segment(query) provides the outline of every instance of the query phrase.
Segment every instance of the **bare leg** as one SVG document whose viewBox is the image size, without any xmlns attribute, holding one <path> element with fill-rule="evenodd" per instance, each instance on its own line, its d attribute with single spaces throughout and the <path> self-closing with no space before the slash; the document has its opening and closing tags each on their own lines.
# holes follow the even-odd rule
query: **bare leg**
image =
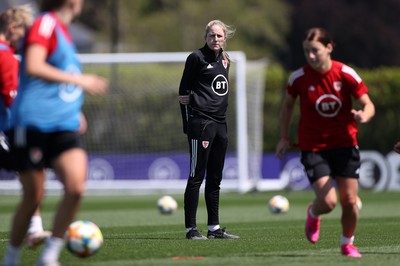
<svg viewBox="0 0 400 266">
<path fill-rule="evenodd" d="M 44 265 L 57 262 L 64 245 L 64 233 L 73 220 L 79 208 L 80 201 L 85 189 L 85 183 L 87 172 L 87 156 L 85 151 L 79 148 L 75 148 L 63 152 L 53 163 L 54 169 L 64 186 L 64 196 L 59 205 L 54 218 L 53 225 L 53 233 L 52 237 L 46 240 L 45 246 L 38 261 L 38 265 Z"/>
<path fill-rule="evenodd" d="M 341 254 L 347 256 L 357 258 L 363 257 L 354 245 L 353 246 L 354 236 L 358 219 L 358 213 L 359 211 L 357 205 L 358 179 L 352 178 L 348 178 L 338 177 L 337 180 L 340 197 L 340 201 L 342 208 L 342 214 L 341 221 L 342 225 L 341 248 Z"/>
<path fill-rule="evenodd" d="M 358 185 L 358 180 L 353 178 L 337 178 L 338 185 L 340 197 L 340 201 L 342 208 L 342 215 L 341 219 L 342 227 L 343 233 L 342 231 L 343 236 L 350 238 L 350 237 L 354 236 L 355 231 L 358 219 L 358 209 L 356 201 L 357 201 Z"/>
<path fill-rule="evenodd" d="M 319 179 L 313 183 L 313 187 L 316 197 L 313 203 L 312 208 L 313 214 L 317 216 L 331 212 L 335 208 L 337 201 L 336 189 L 334 185 L 333 178 L 327 176 Z"/>
<path fill-rule="evenodd" d="M 53 236 L 60 238 L 63 238 L 65 232 L 70 223 L 72 222 L 79 208 L 80 200 L 84 192 L 87 173 L 87 157 L 86 153 L 83 149 L 76 148 L 67 151 L 60 155 L 54 163 L 54 168 L 64 186 L 64 196 L 59 206 L 54 219 L 53 230 Z"/>
<path fill-rule="evenodd" d="M 33 214 L 40 204 L 43 198 L 44 194 L 44 180 L 45 178 L 43 170 L 29 170 L 20 173 L 20 179 L 23 189 L 23 195 L 22 200 L 15 213 L 13 220 L 13 224 L 11 230 L 11 238 L 10 242 L 14 247 L 18 247 L 22 244 L 27 232 L 30 222 L 31 218 Z"/>
</svg>

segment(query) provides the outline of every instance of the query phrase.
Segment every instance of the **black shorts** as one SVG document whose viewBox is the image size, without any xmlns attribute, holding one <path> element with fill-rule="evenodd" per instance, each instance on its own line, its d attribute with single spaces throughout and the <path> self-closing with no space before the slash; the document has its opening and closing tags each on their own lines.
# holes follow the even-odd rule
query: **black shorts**
<svg viewBox="0 0 400 266">
<path fill-rule="evenodd" d="M 301 151 L 301 162 L 304 166 L 309 180 L 311 184 L 321 177 L 325 176 L 354 178 L 359 179 L 360 159 L 360 153 L 358 147 L 352 147 L 348 148 L 342 148 L 315 152 L 309 151 Z"/>
<path fill-rule="evenodd" d="M 14 162 L 13 169 L 19 171 L 31 169 L 35 169 L 52 168 L 52 161 L 58 157 L 62 153 L 67 150 L 75 148 L 82 148 L 78 133 L 73 131 L 62 131 L 46 133 L 34 130 L 18 128 L 7 132 L 11 149 L 12 158 Z"/>
</svg>

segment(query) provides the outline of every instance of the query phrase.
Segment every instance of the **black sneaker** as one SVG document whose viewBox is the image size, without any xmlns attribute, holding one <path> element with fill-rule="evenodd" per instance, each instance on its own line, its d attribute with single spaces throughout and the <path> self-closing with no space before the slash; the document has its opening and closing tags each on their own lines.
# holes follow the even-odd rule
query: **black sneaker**
<svg viewBox="0 0 400 266">
<path fill-rule="evenodd" d="M 206 238 L 205 236 L 201 235 L 197 228 L 194 228 L 192 229 L 188 232 L 186 234 L 186 238 L 190 240 L 207 240 L 207 236 Z"/>
<path fill-rule="evenodd" d="M 240 238 L 240 237 L 229 233 L 225 231 L 225 228 L 221 229 L 221 228 L 214 231 L 208 231 L 207 238 L 210 239 L 236 239 Z"/>
</svg>

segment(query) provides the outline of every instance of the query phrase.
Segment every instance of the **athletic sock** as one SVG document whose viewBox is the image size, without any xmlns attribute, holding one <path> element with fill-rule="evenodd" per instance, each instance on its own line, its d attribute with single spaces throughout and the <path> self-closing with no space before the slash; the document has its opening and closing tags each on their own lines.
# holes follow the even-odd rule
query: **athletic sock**
<svg viewBox="0 0 400 266">
<path fill-rule="evenodd" d="M 29 228 L 27 233 L 30 234 L 37 232 L 42 232 L 44 230 L 43 227 L 42 220 L 41 216 L 32 216 L 30 223 Z"/>
<path fill-rule="evenodd" d="M 220 225 L 219 224 L 217 225 L 210 225 L 208 226 L 208 230 L 212 232 L 217 230 L 220 229 Z"/>
<path fill-rule="evenodd" d="M 57 262 L 59 258 L 61 252 L 64 246 L 65 241 L 63 239 L 55 237 L 51 237 L 46 240 L 45 245 L 45 246 L 39 259 L 39 263 L 44 264 L 48 262 L 52 263 L 53 262 Z"/>
<path fill-rule="evenodd" d="M 19 265 L 21 253 L 22 253 L 22 248 L 20 247 L 15 247 L 8 243 L 6 248 L 6 252 L 5 256 L 3 260 L 3 265 Z"/>
<path fill-rule="evenodd" d="M 342 235 L 341 238 L 341 245 L 350 244 L 352 245 L 354 241 L 354 236 L 353 236 L 349 238 Z"/>
</svg>

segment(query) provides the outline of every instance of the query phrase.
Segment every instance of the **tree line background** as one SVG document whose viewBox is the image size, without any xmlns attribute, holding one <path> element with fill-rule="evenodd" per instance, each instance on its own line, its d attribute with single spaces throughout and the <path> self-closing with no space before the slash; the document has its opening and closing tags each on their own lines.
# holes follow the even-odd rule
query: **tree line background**
<svg viewBox="0 0 400 266">
<path fill-rule="evenodd" d="M 213 0 L 86 0 L 83 13 L 78 21 L 93 30 L 95 34 L 92 52 L 159 52 L 192 51 L 204 45 L 204 27 L 210 20 L 219 19 L 236 28 L 236 33 L 233 39 L 229 40 L 227 49 L 232 51 L 239 50 L 245 52 L 249 60 L 267 58 L 270 62 L 266 70 L 267 74 L 264 110 L 264 151 L 273 151 L 279 136 L 277 114 L 287 78 L 291 71 L 302 66 L 305 62 L 301 44 L 304 33 L 308 28 L 318 26 L 326 28 L 331 34 L 336 45 L 332 57 L 347 64 L 356 69 L 370 89 L 370 95 L 377 108 L 376 117 L 368 124 L 360 126 L 360 140 L 361 148 L 378 150 L 384 153 L 390 151 L 395 141 L 400 138 L 400 111 L 397 106 L 400 101 L 399 87 L 400 83 L 400 21 L 397 16 L 400 12 L 400 0 L 367 1 L 361 0 Z M 293 128 L 291 133 L 295 138 L 296 132 Z"/>
<path fill-rule="evenodd" d="M 400 0 L 365 1 L 361 0 L 242 0 L 95 0 L 86 0 L 84 11 L 79 20 L 96 32 L 96 41 L 100 40 L 103 45 L 96 48 L 110 51 L 113 44 L 117 46 L 117 52 L 154 52 L 191 51 L 201 46 L 204 41 L 204 29 L 207 22 L 214 19 L 220 19 L 236 28 L 236 35 L 228 42 L 228 50 L 243 50 L 249 59 L 257 59 L 265 57 L 284 66 L 287 70 L 293 70 L 305 63 L 301 46 L 301 42 L 304 33 L 309 27 L 321 26 L 329 30 L 336 44 L 333 56 L 337 59 L 361 68 L 374 68 L 382 66 L 397 66 L 400 62 L 400 21 L 397 16 L 400 12 Z"/>
</svg>

